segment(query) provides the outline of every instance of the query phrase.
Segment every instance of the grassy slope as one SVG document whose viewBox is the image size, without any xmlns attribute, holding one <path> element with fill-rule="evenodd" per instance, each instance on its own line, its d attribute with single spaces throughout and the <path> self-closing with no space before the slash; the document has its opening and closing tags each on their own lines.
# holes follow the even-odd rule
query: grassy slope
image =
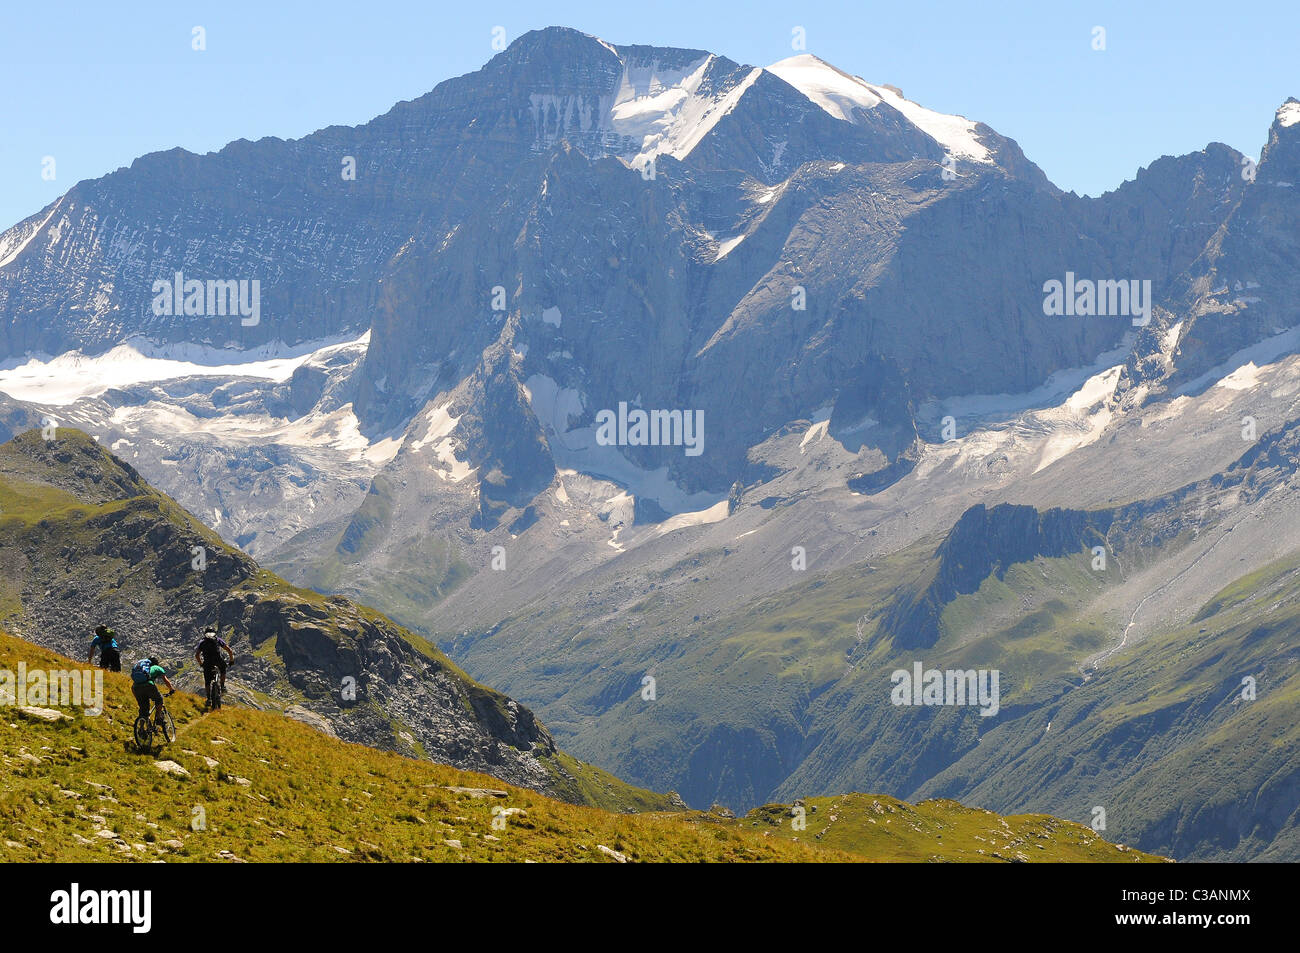
<svg viewBox="0 0 1300 953">
<path fill-rule="evenodd" d="M 766 839 L 724 824 L 690 823 L 675 815 L 626 815 L 567 804 L 489 778 L 338 741 L 273 713 L 231 708 L 203 716 L 197 698 L 180 692 L 169 701 L 180 735 L 159 757 L 176 761 L 191 773 L 190 779 L 166 775 L 154 766 L 155 757 L 130 751 L 125 742 L 135 710 L 124 674 L 107 677 L 105 715 L 94 719 L 74 709 L 72 719 L 53 724 L 31 720 L 10 709 L 0 719 L 0 819 L 2 860 L 215 860 L 223 850 L 247 861 L 406 860 L 607 860 L 598 843 L 637 859 L 707 861 L 849 859 L 837 853 Z M 13 669 L 21 659 L 30 667 L 71 668 L 71 661 L 7 635 L 0 635 L 0 665 Z M 480 797 L 449 790 L 455 786 L 506 790 L 506 798 Z M 493 829 L 493 806 L 524 810 L 507 818 L 504 830 Z M 195 807 L 203 808 L 207 830 L 191 830 Z"/>
<path fill-rule="evenodd" d="M 617 767 L 628 778 L 677 777 L 693 757 L 712 763 L 715 750 L 746 748 L 743 763 L 750 774 L 730 781 L 721 777 L 716 788 L 690 788 L 683 777 L 679 788 L 691 803 L 703 806 L 717 799 L 734 806 L 760 804 L 795 765 L 810 702 L 839 682 L 868 649 L 877 613 L 901 578 L 910 578 L 932 546 L 889 557 L 877 571 L 856 570 L 812 577 L 694 633 L 679 644 L 677 657 L 636 659 L 634 642 L 601 675 L 610 687 L 624 684 L 623 700 L 590 721 L 578 709 L 565 726 L 592 759 Z M 658 683 L 658 700 L 648 704 L 640 696 L 640 679 L 652 663 Z M 660 608 L 648 599 L 644 611 L 644 628 L 654 631 Z M 857 621 L 868 615 L 863 642 L 857 640 Z M 564 664 L 563 653 L 551 664 Z M 559 652 L 573 651 L 574 641 Z"/>
<path fill-rule="evenodd" d="M 742 826 L 770 831 L 790 840 L 798 839 L 849 852 L 916 862 L 1034 862 L 1157 862 L 1165 859 L 1104 840 L 1086 826 L 1045 815 L 1000 816 L 992 812 L 963 806 L 955 801 L 935 799 L 912 805 L 890 797 L 855 793 L 840 796 L 803 799 L 805 828 L 801 833 L 794 830 L 790 805 L 767 805 L 754 809 L 742 821 Z"/>
<path fill-rule="evenodd" d="M 813 706 L 815 726 L 834 725 L 777 797 L 871 785 L 911 798 L 952 797 L 998 809 L 1032 810 L 1085 821 L 1096 805 L 1107 810 L 1106 837 L 1179 858 L 1220 861 L 1294 858 L 1300 844 L 1300 749 L 1300 653 L 1293 637 L 1300 628 L 1300 556 L 1232 583 L 1208 601 L 1192 624 L 1154 635 L 1116 656 L 1087 683 L 1075 671 L 1080 661 L 1117 640 L 1117 629 L 1090 615 L 1086 600 L 1105 583 L 1091 577 L 1085 557 L 1027 563 L 949 605 L 941 642 L 915 657 L 941 668 L 998 667 L 1002 672 L 1002 713 L 982 724 L 976 716 L 886 709 L 882 701 L 848 682 L 829 691 Z M 860 669 L 878 680 L 897 659 L 876 643 Z M 1248 674 L 1258 679 L 1258 700 L 1241 700 L 1241 679 Z M 1020 620 L 1008 625 L 1000 607 L 1022 605 Z"/>
<path fill-rule="evenodd" d="M 1207 860 L 1286 859 L 1300 849 L 1300 801 L 1285 792 L 1300 789 L 1300 676 L 1295 635 L 1300 629 L 1300 556 L 1232 583 L 1209 600 L 1194 624 L 1153 636 L 1114 658 L 1087 684 L 1077 666 L 1119 637 L 1113 621 L 1096 615 L 1092 601 L 1119 576 L 1115 563 L 1107 574 L 1092 572 L 1090 554 L 1021 563 L 945 607 L 940 640 L 928 649 L 900 652 L 878 634 L 879 612 L 899 584 L 919 578 L 933 546 L 919 546 L 864 568 L 815 576 L 716 623 L 678 659 L 659 664 L 660 699 L 651 706 L 633 696 L 600 719 L 585 752 L 633 780 L 670 776 L 698 754 L 702 764 L 723 747 L 737 754 L 731 763 L 774 777 L 775 790 L 718 772 L 705 778 L 718 787 L 693 790 L 683 778 L 673 780 L 694 805 L 741 796 L 786 800 L 816 792 L 880 788 L 907 798 L 952 797 L 1001 809 L 1037 811 L 1086 821 L 1097 804 L 1108 810 L 1107 838 L 1176 856 Z M 888 700 L 889 672 L 916 659 L 936 668 L 1000 668 L 1002 713 L 983 722 L 973 711 L 893 708 Z M 1248 673 L 1260 681 L 1257 702 L 1234 701 Z"/>
<path fill-rule="evenodd" d="M 168 702 L 180 730 L 177 742 L 156 755 L 188 769 L 188 779 L 165 774 L 155 766 L 155 756 L 136 753 L 125 742 L 136 710 L 124 675 L 107 675 L 105 715 L 90 718 L 75 709 L 59 723 L 33 720 L 9 708 L 0 719 L 0 861 L 210 861 L 236 858 L 249 861 L 611 861 L 601 845 L 637 861 L 1059 860 L 1122 861 L 1149 859 L 1113 848 L 1081 826 L 1044 818 L 1002 818 L 938 800 L 914 808 L 891 799 L 858 795 L 814 801 L 806 834 L 791 830 L 776 806 L 739 820 L 703 813 L 618 814 L 558 801 L 486 777 L 337 741 L 277 714 L 237 708 L 203 716 L 197 698 L 180 692 Z M 72 668 L 70 659 L 0 633 L 0 668 Z M 874 804 L 885 804 L 899 826 L 880 830 Z M 523 810 L 507 817 L 503 828 L 493 828 L 493 807 Z M 453 789 L 469 787 L 505 791 L 505 797 L 481 796 Z M 192 830 L 197 808 L 202 809 L 207 829 Z"/>
<path fill-rule="evenodd" d="M 0 446 L 0 542 L 7 538 L 37 539 L 56 550 L 69 545 L 93 554 L 99 535 L 110 531 L 104 519 L 121 511 L 169 522 L 207 547 L 209 564 L 220 554 L 253 564 L 166 495 L 154 489 L 85 434 L 77 430 L 60 428 L 57 433 L 58 443 L 52 451 L 34 430 Z M 606 771 L 562 753 L 548 762 L 559 790 L 579 801 L 611 810 L 666 810 L 672 807 L 671 797 L 630 785 Z M 254 568 L 250 577 L 232 587 L 234 592 L 256 592 L 259 596 L 310 606 L 319 627 L 337 641 L 344 637 L 329 620 L 340 611 L 326 596 L 291 584 L 268 570 Z M 510 699 L 474 680 L 427 640 L 402 628 L 400 636 L 419 652 L 442 667 L 465 685 L 467 693 L 502 708 Z M 274 696 L 249 691 L 249 700 L 261 706 L 279 709 L 304 699 L 289 681 L 278 658 L 267 644 L 257 655 L 277 675 Z M 19 623 L 23 614 L 20 586 L 13 581 L 26 567 L 10 568 L 0 546 L 0 625 Z M 191 658 L 182 658 L 175 679 L 190 686 L 201 683 L 201 676 Z M 136 566 L 104 563 L 99 570 L 103 579 L 130 579 Z M 160 606 L 161 593 L 141 576 L 137 593 L 145 607 Z M 355 610 L 363 617 L 395 626 L 377 611 L 358 605 Z M 59 466 L 52 466 L 37 455 L 50 452 L 63 456 Z M 179 593 L 181 602 L 201 604 L 196 590 L 190 595 Z M 182 586 L 195 587 L 194 577 L 186 576 Z"/>
</svg>

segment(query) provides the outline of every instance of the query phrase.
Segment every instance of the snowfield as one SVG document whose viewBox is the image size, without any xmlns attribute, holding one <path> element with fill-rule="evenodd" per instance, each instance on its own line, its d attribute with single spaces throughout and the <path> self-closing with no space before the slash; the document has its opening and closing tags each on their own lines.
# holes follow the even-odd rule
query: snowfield
<svg viewBox="0 0 1300 953">
<path fill-rule="evenodd" d="M 656 155 L 667 154 L 680 159 L 688 155 L 721 118 L 731 110 L 762 71 L 755 68 L 738 84 L 721 96 L 700 95 L 699 89 L 709 68 L 717 59 L 709 54 L 683 70 L 662 70 L 657 62 L 651 65 L 626 68 L 609 117 L 609 127 L 619 135 L 641 140 L 641 148 L 630 164 L 639 167 Z"/>
<path fill-rule="evenodd" d="M 942 145 L 951 155 L 982 163 L 993 163 L 989 149 L 981 143 L 976 132 L 976 123 L 963 117 L 938 113 L 905 99 L 900 93 L 886 86 L 876 86 L 841 71 L 810 54 L 801 54 L 768 66 L 767 70 L 795 88 L 833 117 L 848 122 L 857 123 L 856 110 L 872 110 L 882 102 L 901 113 L 908 121 Z"/>
<path fill-rule="evenodd" d="M 67 406 L 83 398 L 96 397 L 113 388 L 199 376 L 220 377 L 250 377 L 279 383 L 287 380 L 297 368 L 317 357 L 347 348 L 368 346 L 370 331 L 358 338 L 328 340 L 290 347 L 277 341 L 243 353 L 193 344 L 157 345 L 145 339 L 132 339 L 101 355 L 87 356 L 76 350 L 56 357 L 35 356 L 20 364 L 15 359 L 0 364 L 0 391 L 15 399 L 50 406 Z"/>
</svg>

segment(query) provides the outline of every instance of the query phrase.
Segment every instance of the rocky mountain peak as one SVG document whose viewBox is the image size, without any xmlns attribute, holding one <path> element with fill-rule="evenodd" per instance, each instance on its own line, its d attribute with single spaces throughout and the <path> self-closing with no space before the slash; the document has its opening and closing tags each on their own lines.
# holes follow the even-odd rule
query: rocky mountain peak
<svg viewBox="0 0 1300 953">
<path fill-rule="evenodd" d="M 1300 188 L 1300 100 L 1291 97 L 1277 109 L 1274 121 L 1270 128 L 1268 141 L 1261 153 L 1259 165 L 1259 180 L 1283 188 Z"/>
</svg>

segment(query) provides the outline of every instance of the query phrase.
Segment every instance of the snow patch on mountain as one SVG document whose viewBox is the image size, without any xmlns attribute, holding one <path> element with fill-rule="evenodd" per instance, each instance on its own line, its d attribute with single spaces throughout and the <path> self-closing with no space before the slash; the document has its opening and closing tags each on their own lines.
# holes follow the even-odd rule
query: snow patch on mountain
<svg viewBox="0 0 1300 953">
<path fill-rule="evenodd" d="M 1058 409 L 1043 411 L 1035 415 L 1038 421 L 1051 428 L 1034 472 L 1038 472 L 1074 451 L 1097 441 L 1114 417 L 1114 410 L 1109 401 L 1119 381 L 1124 365 L 1117 365 L 1092 377 Z"/>
<path fill-rule="evenodd" d="M 5 232 L 0 234 L 0 269 L 15 260 L 18 256 L 54 216 L 62 205 L 63 196 L 55 204 L 48 215 L 42 221 L 29 231 L 23 229 L 21 223 Z"/>
<path fill-rule="evenodd" d="M 767 66 L 768 71 L 795 88 L 834 118 L 851 123 L 856 122 L 855 111 L 859 109 L 871 110 L 881 101 L 868 84 L 859 78 L 844 73 L 811 54 L 800 54 Z"/>
<path fill-rule="evenodd" d="M 1285 103 L 1276 111 L 1276 119 L 1278 124 L 1284 127 L 1300 124 L 1300 101 L 1296 101 L 1292 100 Z"/>
<path fill-rule="evenodd" d="M 858 110 L 870 111 L 883 102 L 903 115 L 908 121 L 942 145 L 951 155 L 982 163 L 992 163 L 993 159 L 989 150 L 979 139 L 975 122 L 960 116 L 939 113 L 912 102 L 890 87 L 870 84 L 858 77 L 847 74 L 810 54 L 800 54 L 771 65 L 767 70 L 793 87 L 834 118 L 853 123 L 859 123 Z"/>
<path fill-rule="evenodd" d="M 939 430 L 939 423 L 944 416 L 952 416 L 960 425 L 959 430 L 968 431 L 981 424 L 1007 421 L 1025 412 L 1054 408 L 1065 404 L 1099 375 L 1103 375 L 1126 360 L 1132 349 L 1135 338 L 1134 332 L 1128 332 L 1116 347 L 1102 354 L 1091 364 L 1085 367 L 1063 369 L 1054 373 L 1042 384 L 1030 391 L 1018 394 L 968 395 L 927 402 L 918 409 L 918 419 L 925 423 L 928 429 Z"/>
<path fill-rule="evenodd" d="M 1171 325 L 1161 336 L 1161 351 L 1167 355 L 1172 355 L 1178 342 L 1184 321 L 1178 321 Z"/>
<path fill-rule="evenodd" d="M 716 262 L 724 258 L 733 250 L 744 241 L 747 236 L 742 234 L 723 240 L 719 242 L 718 251 L 714 260 Z"/>
<path fill-rule="evenodd" d="M 449 413 L 450 401 L 431 410 L 428 415 L 426 432 L 423 437 L 408 444 L 408 449 L 413 452 L 419 452 L 428 444 L 445 469 L 433 468 L 436 475 L 446 482 L 459 483 L 475 471 L 468 461 L 460 461 L 455 454 L 456 444 L 451 436 L 461 417 L 452 417 Z"/>
<path fill-rule="evenodd" d="M 751 70 L 744 78 L 721 95 L 700 94 L 700 88 L 716 57 L 708 55 L 682 69 L 663 69 L 657 60 L 649 64 L 627 65 L 608 118 L 608 127 L 617 134 L 640 142 L 640 149 L 630 164 L 639 167 L 657 155 L 667 154 L 679 159 L 685 158 L 708 133 L 736 104 L 761 73 L 760 69 Z"/>
<path fill-rule="evenodd" d="M 1216 386 L 1230 390 L 1248 390 L 1256 386 L 1260 381 L 1260 368 L 1252 362 L 1248 362 L 1220 380 Z"/>
<path fill-rule="evenodd" d="M 1214 384 L 1222 382 L 1233 375 L 1237 370 L 1249 364 L 1259 367 L 1274 363 L 1289 355 L 1300 351 L 1300 327 L 1294 327 L 1235 352 L 1225 361 L 1175 390 L 1173 396 L 1198 394 Z"/>
<path fill-rule="evenodd" d="M 979 140 L 975 129 L 976 123 L 963 117 L 939 113 L 925 108 L 906 99 L 889 89 L 873 87 L 887 104 L 898 110 L 911 122 L 946 148 L 950 155 L 983 163 L 992 163 L 993 159 L 989 150 Z"/>
<path fill-rule="evenodd" d="M 143 405 L 117 408 L 106 422 L 118 431 L 131 435 L 171 434 L 184 435 L 189 438 L 204 434 L 225 447 L 279 445 L 311 451 L 330 452 L 351 463 L 379 466 L 391 460 L 400 448 L 400 440 L 392 436 L 373 441 L 363 435 L 351 404 L 344 405 L 328 413 L 311 413 L 295 420 L 272 417 L 266 414 L 234 414 L 208 418 L 196 416 L 182 407 L 159 401 L 151 401 Z"/>
<path fill-rule="evenodd" d="M 563 387 L 546 375 L 535 374 L 524 382 L 525 393 L 547 439 L 556 466 L 612 482 L 627 489 L 634 496 L 653 500 L 669 513 L 691 512 L 712 506 L 718 502 L 718 495 L 705 492 L 686 493 L 669 477 L 667 467 L 647 470 L 637 466 L 623 456 L 618 447 L 597 444 L 594 424 L 570 429 L 570 420 L 584 416 L 585 401 L 579 391 Z"/>
<path fill-rule="evenodd" d="M 800 455 L 805 454 L 808 444 L 818 442 L 827 433 L 831 414 L 831 407 L 823 407 L 816 411 L 813 416 L 814 421 L 804 435 L 799 445 Z"/>
<path fill-rule="evenodd" d="M 46 355 L 31 356 L 22 364 L 18 358 L 0 363 L 0 391 L 15 399 L 50 406 L 66 406 L 84 398 L 96 397 L 113 388 L 198 376 L 219 377 L 251 377 L 279 383 L 287 380 L 297 368 L 318 357 L 346 348 L 368 346 L 369 330 L 359 338 L 336 338 L 292 347 L 277 341 L 245 352 L 186 343 L 158 345 L 144 338 L 133 338 L 100 355 L 88 356 L 76 350 L 51 358 Z"/>
<path fill-rule="evenodd" d="M 663 535 L 684 528 L 705 525 L 722 521 L 729 515 L 729 504 L 728 500 L 723 500 L 701 511 L 679 514 L 668 519 L 658 527 L 658 535 Z"/>
<path fill-rule="evenodd" d="M 929 445 L 911 477 L 922 481 L 946 463 L 953 469 L 982 468 L 990 458 L 1000 455 L 1026 462 L 1030 472 L 1039 472 L 1077 450 L 1098 441 L 1119 413 L 1114 398 L 1134 336 L 1130 331 L 1117 348 L 1101 354 L 1091 366 L 1059 371 L 1032 392 L 1013 395 L 972 395 L 924 404 L 917 413 L 926 430 L 939 431 L 943 417 L 952 416 L 957 423 L 958 438 Z"/>
<path fill-rule="evenodd" d="M 448 411 L 450 401 L 435 408 L 428 413 L 426 434 L 421 438 L 413 441 L 409 444 L 409 449 L 413 452 L 418 452 L 426 445 L 442 439 L 450 435 L 458 423 L 460 418 L 451 416 Z"/>
<path fill-rule="evenodd" d="M 611 535 L 606 544 L 619 553 L 626 551 L 619 539 L 624 530 L 633 523 L 635 512 L 635 498 L 626 491 L 621 491 L 615 496 L 606 500 L 603 505 L 598 508 L 597 513 L 611 527 Z"/>
</svg>

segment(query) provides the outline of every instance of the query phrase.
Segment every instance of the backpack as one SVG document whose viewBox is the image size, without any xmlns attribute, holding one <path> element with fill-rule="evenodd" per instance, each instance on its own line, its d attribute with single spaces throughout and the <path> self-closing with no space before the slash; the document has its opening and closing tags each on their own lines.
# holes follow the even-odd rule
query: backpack
<svg viewBox="0 0 1300 953">
<path fill-rule="evenodd" d="M 220 658 L 221 648 L 221 644 L 216 636 L 205 636 L 200 642 L 197 649 L 203 662 L 215 664 Z"/>
<path fill-rule="evenodd" d="M 142 659 L 133 665 L 130 672 L 133 683 L 138 684 L 145 684 L 151 682 L 150 673 L 154 663 L 149 659 Z"/>
</svg>

